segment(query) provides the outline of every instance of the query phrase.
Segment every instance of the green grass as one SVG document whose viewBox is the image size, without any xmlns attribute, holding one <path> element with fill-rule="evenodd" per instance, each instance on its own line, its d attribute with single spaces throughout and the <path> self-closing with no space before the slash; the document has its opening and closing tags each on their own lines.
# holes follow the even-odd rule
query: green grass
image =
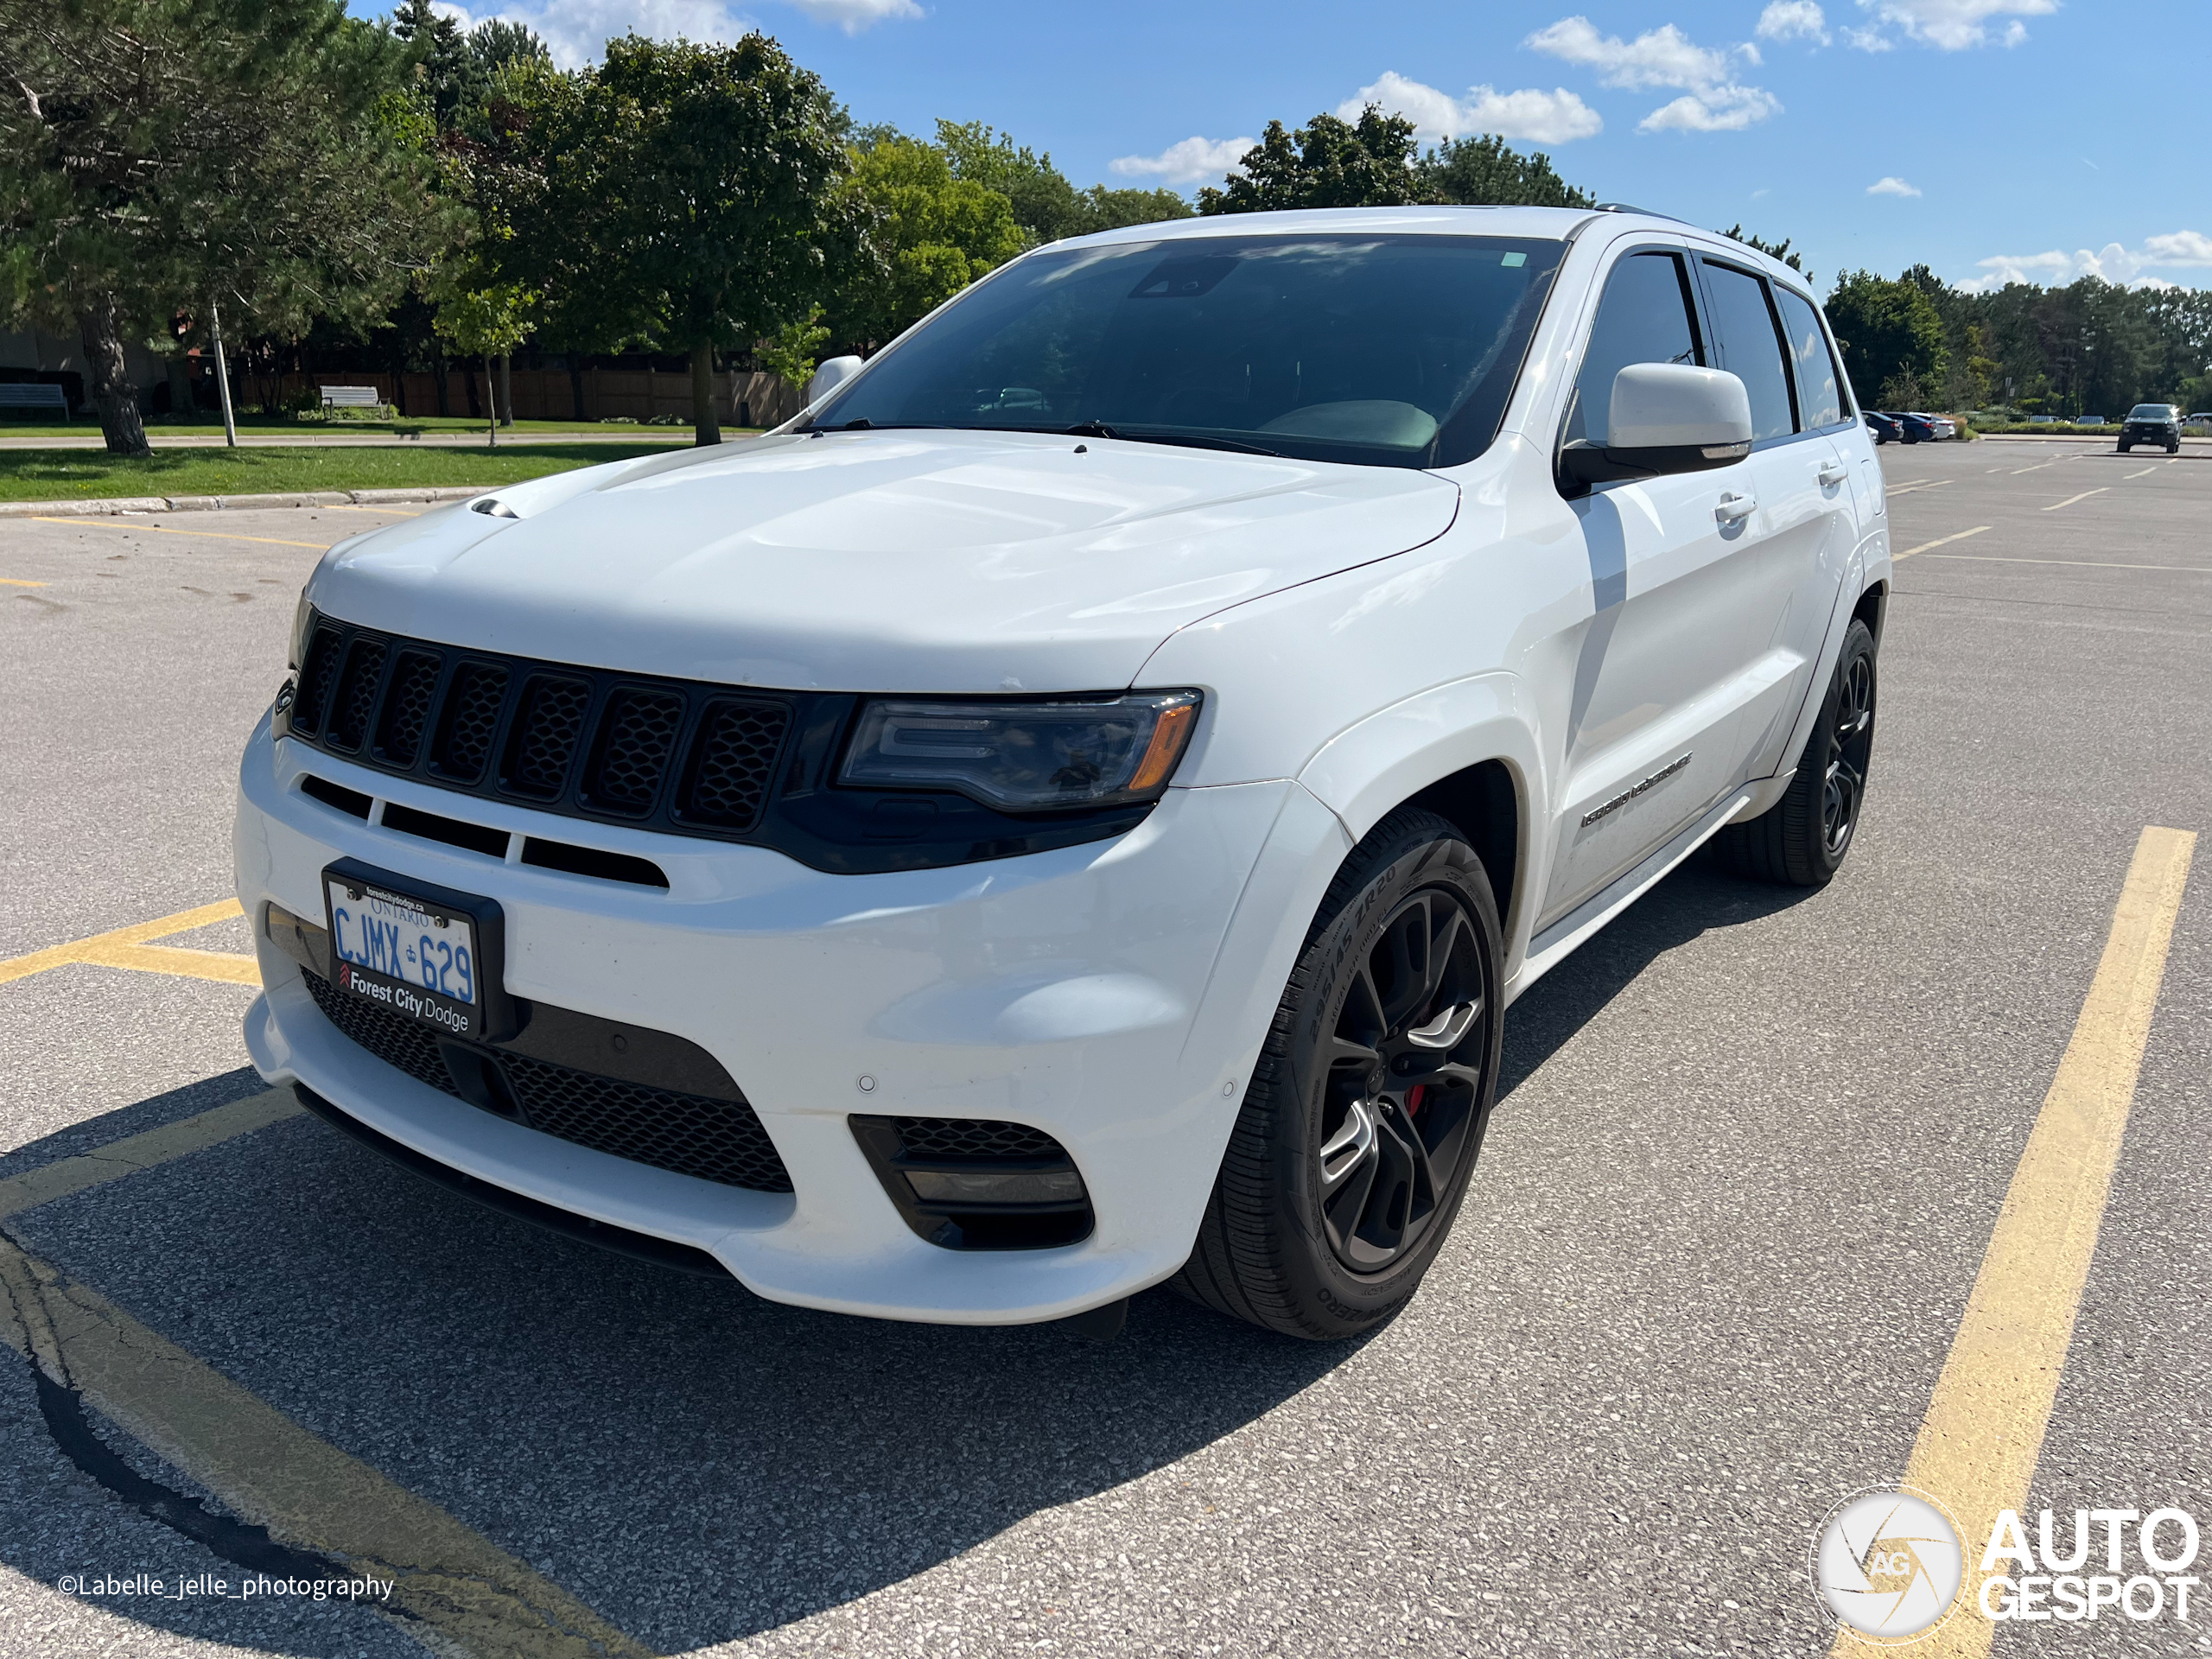
<svg viewBox="0 0 2212 1659">
<path fill-rule="evenodd" d="M 284 434 L 328 435 L 439 434 L 464 433 L 482 436 L 487 423 L 481 418 L 420 416 L 385 421 L 296 419 L 289 416 L 239 415 L 236 423 L 240 433 L 258 435 Z M 583 421 L 518 420 L 512 428 L 501 428 L 501 439 L 551 434 L 664 434 L 675 438 L 688 438 L 690 425 L 670 427 Z M 97 420 L 88 416 L 67 423 L 0 417 L 0 436 L 99 438 L 102 431 Z M 222 437 L 225 430 L 219 418 L 202 416 L 175 423 L 164 416 L 149 417 L 144 424 L 149 439 L 157 448 L 164 438 L 177 436 Z"/>
<path fill-rule="evenodd" d="M 0 450 L 0 500 L 53 500 L 106 497 L 214 495 L 402 487 L 494 486 L 643 454 L 668 454 L 667 445 L 650 443 L 537 443 L 493 450 L 435 448 L 263 448 L 172 450 L 143 460 L 112 457 L 103 452 L 47 449 Z"/>
</svg>

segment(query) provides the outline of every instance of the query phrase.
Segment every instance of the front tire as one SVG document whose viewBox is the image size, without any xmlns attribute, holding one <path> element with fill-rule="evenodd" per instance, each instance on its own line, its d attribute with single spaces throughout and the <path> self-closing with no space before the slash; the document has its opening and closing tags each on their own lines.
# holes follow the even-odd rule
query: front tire
<svg viewBox="0 0 2212 1659">
<path fill-rule="evenodd" d="M 1344 1339 L 1378 1327 L 1407 1305 L 1442 1244 L 1467 1188 L 1494 1099 L 1500 1051 L 1502 937 L 1494 895 L 1481 861 L 1454 826 L 1432 813 L 1402 809 L 1382 821 L 1354 850 L 1327 891 L 1277 1009 L 1200 1226 L 1195 1249 L 1173 1287 L 1205 1306 L 1284 1334 L 1317 1340 Z"/>
<path fill-rule="evenodd" d="M 1874 641 L 1864 621 L 1853 620 L 1814 728 L 1788 791 L 1774 806 L 1751 822 L 1726 825 L 1713 840 L 1720 857 L 1743 876 L 1786 885 L 1819 887 L 1831 880 L 1849 851 L 1862 808 L 1874 731 L 1877 686 Z"/>
<path fill-rule="evenodd" d="M 2123 455 L 2130 453 L 2133 446 L 2125 441 L 2117 444 L 2117 453 Z"/>
</svg>

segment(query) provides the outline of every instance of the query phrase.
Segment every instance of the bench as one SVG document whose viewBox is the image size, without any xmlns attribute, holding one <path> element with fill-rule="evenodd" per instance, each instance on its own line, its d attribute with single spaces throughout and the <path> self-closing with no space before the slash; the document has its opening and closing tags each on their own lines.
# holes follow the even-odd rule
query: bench
<svg viewBox="0 0 2212 1659">
<path fill-rule="evenodd" d="M 324 385 L 320 388 L 321 406 L 325 408 L 353 407 L 376 407 L 382 402 L 378 389 L 372 386 Z"/>
<path fill-rule="evenodd" d="M 71 414 L 64 387 L 52 383 L 0 383 L 0 410 L 59 410 L 66 421 Z"/>
</svg>

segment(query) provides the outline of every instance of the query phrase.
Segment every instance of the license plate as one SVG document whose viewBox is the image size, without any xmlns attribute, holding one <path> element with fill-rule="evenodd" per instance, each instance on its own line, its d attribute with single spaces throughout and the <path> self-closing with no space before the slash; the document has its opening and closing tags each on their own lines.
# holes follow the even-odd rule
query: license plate
<svg viewBox="0 0 2212 1659">
<path fill-rule="evenodd" d="M 398 887 L 327 873 L 325 878 L 334 973 L 338 988 L 454 1037 L 481 1038 L 485 1030 L 484 964 L 474 919 L 465 912 Z"/>
</svg>

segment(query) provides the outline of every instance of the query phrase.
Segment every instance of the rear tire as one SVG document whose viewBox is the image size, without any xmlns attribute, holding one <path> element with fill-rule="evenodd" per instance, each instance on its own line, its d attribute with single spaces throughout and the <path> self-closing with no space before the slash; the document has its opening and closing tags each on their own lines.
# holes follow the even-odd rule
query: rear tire
<svg viewBox="0 0 2212 1659">
<path fill-rule="evenodd" d="M 1779 802 L 1756 819 L 1725 827 L 1714 838 L 1715 851 L 1736 873 L 1749 879 L 1802 887 L 1821 887 L 1833 878 L 1855 839 L 1873 739 L 1877 687 L 1873 638 L 1866 623 L 1853 620 L 1812 731 L 1789 789 Z"/>
<path fill-rule="evenodd" d="M 1500 1050 L 1502 939 L 1495 899 L 1483 864 L 1453 824 L 1431 813 L 1402 808 L 1373 829 L 1345 861 L 1324 898 L 1274 1018 L 1189 1258 L 1173 1287 L 1212 1309 L 1287 1335 L 1317 1340 L 1344 1339 L 1379 1327 L 1407 1305 L 1443 1243 L 1468 1185 L 1494 1098 Z"/>
<path fill-rule="evenodd" d="M 2123 455 L 2131 453 L 2132 444 L 2123 442 L 2117 445 L 2117 453 Z"/>
</svg>

